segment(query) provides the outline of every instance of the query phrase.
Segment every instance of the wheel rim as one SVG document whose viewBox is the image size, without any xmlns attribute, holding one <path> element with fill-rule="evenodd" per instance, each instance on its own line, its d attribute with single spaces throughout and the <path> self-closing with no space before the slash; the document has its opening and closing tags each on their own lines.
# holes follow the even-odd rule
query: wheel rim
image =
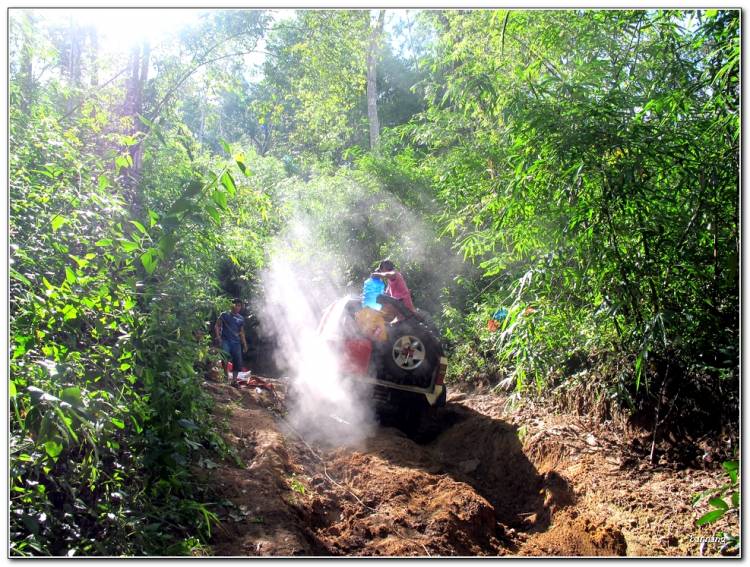
<svg viewBox="0 0 750 567">
<path fill-rule="evenodd" d="M 393 359 L 397 366 L 404 370 L 413 370 L 419 367 L 425 361 L 425 349 L 424 345 L 420 339 L 414 336 L 407 335 L 400 338 L 395 342 L 392 353 Z"/>
</svg>

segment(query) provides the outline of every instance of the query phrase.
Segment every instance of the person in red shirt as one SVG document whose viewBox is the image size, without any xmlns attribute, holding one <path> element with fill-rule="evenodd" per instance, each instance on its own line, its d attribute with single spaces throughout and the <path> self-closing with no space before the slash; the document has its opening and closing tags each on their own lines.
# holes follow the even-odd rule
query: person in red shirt
<svg viewBox="0 0 750 567">
<path fill-rule="evenodd" d="M 385 281 L 387 285 L 385 294 L 403 302 L 413 313 L 415 310 L 409 290 L 403 277 L 400 273 L 394 270 L 394 264 L 389 260 L 382 260 L 379 265 L 377 271 L 372 273 L 371 277 L 379 278 Z"/>
</svg>

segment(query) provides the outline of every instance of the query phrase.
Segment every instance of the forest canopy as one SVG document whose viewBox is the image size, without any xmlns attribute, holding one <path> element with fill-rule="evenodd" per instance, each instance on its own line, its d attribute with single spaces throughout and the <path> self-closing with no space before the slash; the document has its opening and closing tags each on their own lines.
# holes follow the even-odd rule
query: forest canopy
<svg viewBox="0 0 750 567">
<path fill-rule="evenodd" d="M 107 10 L 9 9 L 9 189 L 10 555 L 187 555 L 209 542 L 211 514 L 189 469 L 204 446 L 234 458 L 209 417 L 212 402 L 200 387 L 204 375 L 196 367 L 210 346 L 199 339 L 234 296 L 247 302 L 250 320 L 261 321 L 275 270 L 283 268 L 317 308 L 347 293 L 360 294 L 363 281 L 382 259 L 390 258 L 409 283 L 416 305 L 433 315 L 449 351 L 449 381 L 455 386 L 512 391 L 515 400 L 564 400 L 590 413 L 651 411 L 669 398 L 675 415 L 695 415 L 696 425 L 712 431 L 739 422 L 739 249 L 740 38 L 739 10 L 179 10 L 152 18 L 150 35 L 118 37 Z M 133 8 L 132 14 L 145 21 L 150 11 Z"/>
</svg>

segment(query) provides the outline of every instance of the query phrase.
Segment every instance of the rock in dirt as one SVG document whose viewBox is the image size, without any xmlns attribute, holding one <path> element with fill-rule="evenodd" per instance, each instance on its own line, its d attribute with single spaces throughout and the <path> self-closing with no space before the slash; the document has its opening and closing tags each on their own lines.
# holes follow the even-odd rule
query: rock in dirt
<svg viewBox="0 0 750 567">
<path fill-rule="evenodd" d="M 459 463 L 459 467 L 463 473 L 467 473 L 475 472 L 481 462 L 481 460 L 477 459 L 470 459 L 472 460 L 463 461 Z"/>
</svg>

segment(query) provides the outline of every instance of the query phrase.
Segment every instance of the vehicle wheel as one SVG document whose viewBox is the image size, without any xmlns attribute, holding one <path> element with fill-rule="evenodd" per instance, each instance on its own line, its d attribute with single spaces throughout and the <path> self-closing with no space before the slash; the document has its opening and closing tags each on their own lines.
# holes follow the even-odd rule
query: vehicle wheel
<svg viewBox="0 0 750 567">
<path fill-rule="evenodd" d="M 386 342 L 386 348 L 382 351 L 383 367 L 388 379 L 399 384 L 411 385 L 423 388 L 429 386 L 432 378 L 433 371 L 438 362 L 441 350 L 439 341 L 435 337 L 424 325 L 414 321 L 405 321 L 388 330 L 388 338 Z"/>
</svg>

